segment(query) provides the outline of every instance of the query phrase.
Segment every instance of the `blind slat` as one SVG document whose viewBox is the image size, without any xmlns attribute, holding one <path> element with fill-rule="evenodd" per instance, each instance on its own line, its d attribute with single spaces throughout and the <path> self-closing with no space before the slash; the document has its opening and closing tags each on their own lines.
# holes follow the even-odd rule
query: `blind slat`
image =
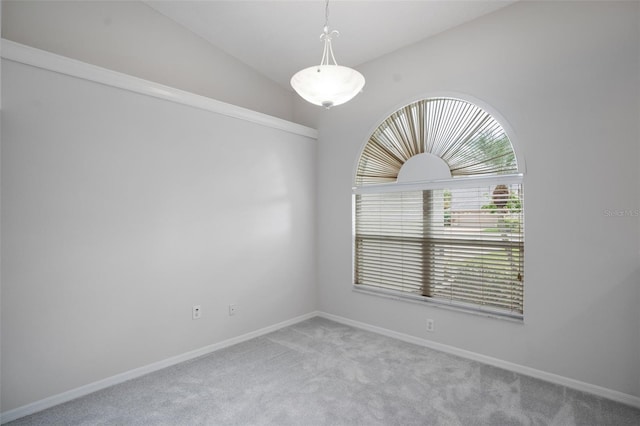
<svg viewBox="0 0 640 426">
<path fill-rule="evenodd" d="M 480 308 L 484 306 L 514 314 L 523 314 L 524 248 L 523 196 L 521 184 L 508 184 L 509 200 L 504 203 L 493 193 L 495 186 L 438 190 L 355 194 L 354 276 L 356 284 L 419 295 L 432 298 L 473 304 Z M 501 208 L 492 203 L 497 200 Z"/>
</svg>

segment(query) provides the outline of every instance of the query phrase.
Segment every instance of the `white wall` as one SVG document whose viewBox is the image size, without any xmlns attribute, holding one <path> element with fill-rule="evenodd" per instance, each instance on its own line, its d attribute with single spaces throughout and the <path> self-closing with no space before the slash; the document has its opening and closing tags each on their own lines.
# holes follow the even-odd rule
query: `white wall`
<svg viewBox="0 0 640 426">
<path fill-rule="evenodd" d="M 2 110 L 2 92 L 0 86 L 0 165 L 1 163 L 1 117 L 3 113 Z M 0 310 L 2 303 L 1 275 L 2 262 L 1 257 L 0 258 Z M 3 0 L 0 0 L 0 33 L 1 35 L 2 19 L 2 6 Z M 0 366 L 2 365 L 1 342 L 2 338 L 1 325 L 0 327 Z M 0 221 L 1 219 L 1 190 L 2 186 L 1 177 L 1 168 L 0 171 Z M 1 407 L 2 395 L 2 386 L 0 382 L 0 414 L 2 411 Z M 2 62 L 0 59 L 0 83 L 2 80 Z M 2 231 L 0 225 L 0 243 L 2 240 Z M 0 368 L 0 381 L 1 379 L 1 366 Z M 1 319 L 1 310 L 0 312 L 0 321 Z M 0 254 L 1 256 L 1 246 L 0 248 Z"/>
<path fill-rule="evenodd" d="M 98 379 L 314 310 L 314 258 L 318 258 L 318 301 L 324 311 L 640 396 L 640 296 L 638 263 L 640 223 L 637 217 L 606 217 L 605 210 L 639 209 L 639 12 L 637 3 L 523 2 L 359 67 L 368 79 L 365 91 L 350 103 L 322 113 L 301 103 L 293 110 L 299 123 L 320 123 L 317 170 L 318 256 L 314 248 L 315 177 L 314 142 L 290 134 L 3 61 L 2 182 L 2 412 Z M 513 128 L 512 136 L 526 157 L 526 321 L 523 325 L 351 292 L 351 188 L 353 169 L 363 143 L 376 125 L 397 107 L 429 93 L 462 93 L 490 104 Z M 196 58 L 251 82 L 255 76 L 228 61 L 199 43 L 144 5 L 113 3 L 57 5 L 3 2 L 3 35 L 17 41 L 285 118 L 289 117 L 288 100 L 277 93 L 252 99 L 252 91 L 214 86 L 209 72 L 194 76 Z M 197 47 L 182 59 L 195 66 L 173 73 L 165 61 L 193 42 Z M 205 318 L 192 322 L 189 307 L 201 302 Z M 241 306 L 238 317 L 226 317 L 226 305 L 233 301 Z M 425 318 L 436 319 L 436 333 L 425 333 Z M 258 262 L 254 270 L 238 266 L 243 258 Z M 159 38 L 168 43 L 167 51 L 149 45 Z M 131 32 L 138 25 L 146 29 L 139 40 Z M 255 84 L 267 91 L 269 85 L 257 77 Z M 122 57 L 114 47 L 128 50 Z M 238 187 L 251 195 L 243 199 Z"/>
<path fill-rule="evenodd" d="M 2 86 L 2 322 L 2 412 L 7 411 L 74 388 L 314 311 L 316 306 L 315 257 L 315 141 L 302 136 L 13 62 L 3 59 Z M 196 321 L 191 320 L 191 306 L 201 303 L 204 317 Z M 227 304 L 237 303 L 239 310 L 232 318 L 227 315 Z"/>
<path fill-rule="evenodd" d="M 605 210 L 632 210 L 640 208 L 638 193 L 639 173 L 640 55 L 639 4 L 635 2 L 522 2 L 359 67 L 368 81 L 364 92 L 349 103 L 324 113 L 319 123 L 318 164 L 318 264 L 319 306 L 322 311 L 633 395 L 640 396 L 639 279 L 639 220 L 638 216 L 608 217 Z M 505 118 L 513 131 L 511 136 L 526 159 L 525 193 L 526 253 L 525 276 L 525 323 L 521 324 L 352 292 L 351 280 L 351 190 L 354 168 L 363 145 L 375 126 L 398 107 L 430 93 L 459 93 L 484 102 Z M 426 333 L 426 318 L 435 318 L 436 333 Z"/>
<path fill-rule="evenodd" d="M 293 118 L 293 92 L 284 89 L 276 83 L 192 33 L 140 1 L 2 1 L 2 3 L 3 10 L 2 37 L 7 39 L 89 63 L 125 73 L 288 120 Z"/>
</svg>

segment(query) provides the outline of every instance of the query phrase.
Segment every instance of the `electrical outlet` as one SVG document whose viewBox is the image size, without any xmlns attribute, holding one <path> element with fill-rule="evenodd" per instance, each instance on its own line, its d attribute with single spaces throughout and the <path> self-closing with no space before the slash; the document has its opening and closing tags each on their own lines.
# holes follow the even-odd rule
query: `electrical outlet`
<svg viewBox="0 0 640 426">
<path fill-rule="evenodd" d="M 194 305 L 192 308 L 192 318 L 193 320 L 200 319 L 202 315 L 202 312 L 201 305 Z"/>
<path fill-rule="evenodd" d="M 228 307 L 228 312 L 229 316 L 232 316 L 236 314 L 237 310 L 237 305 L 235 304 L 230 304 Z"/>
<path fill-rule="evenodd" d="M 432 332 L 435 330 L 435 326 L 434 321 L 433 319 L 427 319 L 427 330 L 428 332 Z"/>
</svg>

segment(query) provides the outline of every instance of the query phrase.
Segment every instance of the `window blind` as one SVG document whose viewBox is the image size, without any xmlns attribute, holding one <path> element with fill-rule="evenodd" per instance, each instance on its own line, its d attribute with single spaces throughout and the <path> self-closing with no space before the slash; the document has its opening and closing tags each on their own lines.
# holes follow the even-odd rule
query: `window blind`
<svg viewBox="0 0 640 426">
<path fill-rule="evenodd" d="M 361 155 L 357 169 L 356 186 L 395 182 L 399 171 L 407 160 L 420 153 L 430 153 L 442 159 L 449 165 L 452 177 L 475 176 L 516 173 L 518 169 L 514 151 L 504 129 L 490 114 L 473 104 L 459 99 L 445 98 L 433 98 L 415 102 L 400 109 L 392 114 L 380 124 L 370 137 Z"/>
<path fill-rule="evenodd" d="M 433 301 L 516 317 L 523 317 L 524 254 L 524 225 L 522 184 L 510 184 L 477 187 L 395 192 L 355 194 L 354 259 L 354 285 L 429 298 Z"/>
</svg>

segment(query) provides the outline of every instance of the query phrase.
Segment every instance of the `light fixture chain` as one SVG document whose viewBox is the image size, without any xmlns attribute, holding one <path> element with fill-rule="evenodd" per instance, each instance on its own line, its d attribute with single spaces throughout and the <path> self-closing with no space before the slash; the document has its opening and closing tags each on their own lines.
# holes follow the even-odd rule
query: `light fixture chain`
<svg viewBox="0 0 640 426">
<path fill-rule="evenodd" d="M 325 24 L 324 26 L 327 30 L 329 23 L 329 0 L 326 0 L 325 5 Z"/>
</svg>

